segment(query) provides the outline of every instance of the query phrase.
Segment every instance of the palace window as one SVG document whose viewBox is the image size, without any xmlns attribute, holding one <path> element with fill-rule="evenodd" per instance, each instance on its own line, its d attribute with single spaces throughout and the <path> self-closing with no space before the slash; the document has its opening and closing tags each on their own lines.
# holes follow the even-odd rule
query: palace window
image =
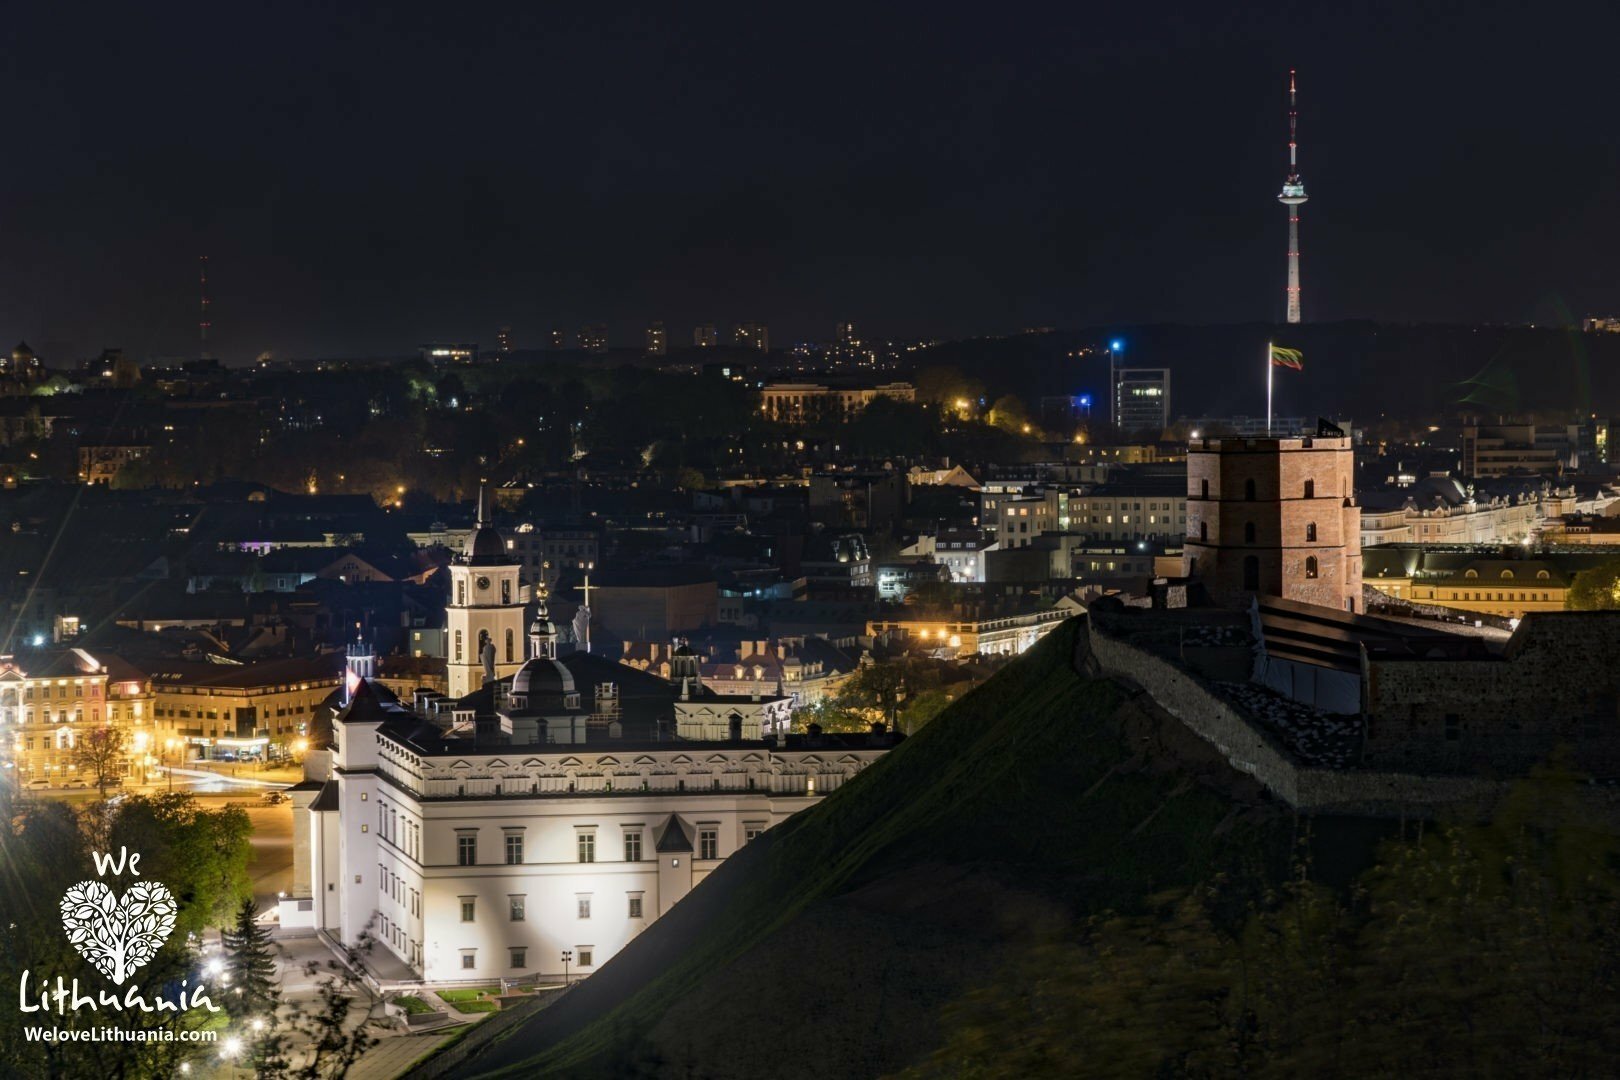
<svg viewBox="0 0 1620 1080">
<path fill-rule="evenodd" d="M 510 865 L 521 864 L 523 860 L 523 836 L 519 834 L 509 834 L 504 838 L 506 863 Z"/>
<path fill-rule="evenodd" d="M 634 919 L 639 919 L 643 917 L 642 896 L 638 895 L 633 895 L 628 897 L 628 917 Z"/>
<path fill-rule="evenodd" d="M 628 862 L 639 862 L 642 858 L 642 833 L 638 831 L 629 831 L 624 834 L 624 860 Z"/>
<path fill-rule="evenodd" d="M 577 834 L 577 849 L 578 863 L 593 863 L 595 859 L 595 832 L 582 831 Z"/>
<path fill-rule="evenodd" d="M 514 895 L 509 897 L 509 920 L 514 922 L 526 920 L 526 897 L 521 895 Z"/>
<path fill-rule="evenodd" d="M 461 969 L 468 970 L 474 969 L 476 965 L 475 956 L 475 950 L 463 950 L 461 953 Z"/>
<path fill-rule="evenodd" d="M 477 865 L 477 839 L 475 835 L 462 835 L 457 837 L 457 857 L 458 865 L 466 866 Z"/>
<path fill-rule="evenodd" d="M 514 947 L 509 950 L 510 954 L 510 966 L 515 969 L 526 968 L 526 948 L 520 947 Z"/>
<path fill-rule="evenodd" d="M 460 913 L 461 921 L 465 923 L 470 923 L 475 921 L 475 898 L 469 897 L 462 897 L 460 900 Z"/>
<path fill-rule="evenodd" d="M 581 896 L 577 898 L 577 917 L 582 920 L 591 918 L 591 897 L 587 896 Z"/>
<path fill-rule="evenodd" d="M 718 858 L 717 847 L 717 830 L 711 828 L 699 830 L 699 858 L 712 860 Z"/>
</svg>

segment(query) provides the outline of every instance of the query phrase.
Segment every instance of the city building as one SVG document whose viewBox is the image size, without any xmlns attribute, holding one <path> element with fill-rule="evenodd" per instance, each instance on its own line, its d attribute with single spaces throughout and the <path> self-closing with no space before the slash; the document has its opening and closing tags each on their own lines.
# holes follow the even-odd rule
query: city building
<svg viewBox="0 0 1620 1080">
<path fill-rule="evenodd" d="M 693 338 L 693 346 L 701 348 L 710 348 L 717 347 L 719 343 L 718 330 L 714 324 L 702 324 L 694 327 Z"/>
<path fill-rule="evenodd" d="M 1404 487 L 1367 492 L 1361 496 L 1360 534 L 1362 547 L 1388 543 L 1459 544 L 1520 543 L 1536 535 L 1544 519 L 1574 505 L 1574 491 L 1537 480 L 1515 491 L 1483 492 L 1474 483 L 1465 483 L 1453 477 L 1430 475 Z"/>
<path fill-rule="evenodd" d="M 1352 439 L 1333 429 L 1327 434 L 1297 438 L 1191 440 L 1188 453 L 1187 526 L 1183 560 L 1183 576 L 1199 578 L 1211 599 L 1223 606 L 1245 606 L 1260 593 L 1352 612 L 1360 607 L 1362 580 L 1359 509 L 1355 501 Z"/>
<path fill-rule="evenodd" d="M 735 704 L 756 706 L 752 724 L 722 712 L 716 725 L 695 702 L 689 673 L 681 691 L 637 671 L 581 653 L 559 659 L 543 605 L 529 634 L 528 657 L 515 674 L 447 707 L 449 717 L 413 710 L 357 672 L 334 720 L 330 768 L 294 790 L 295 883 L 309 890 L 282 902 L 282 925 L 318 928 L 351 945 L 368 933 L 417 977 L 434 982 L 552 977 L 591 974 L 745 844 L 837 788 L 882 756 L 898 739 L 886 734 L 799 736 L 764 732 L 765 699 Z M 604 728 L 593 726 L 593 712 L 619 716 Z M 620 695 L 618 680 L 636 682 L 637 693 Z M 690 670 L 697 659 L 687 650 L 676 661 Z M 663 684 L 666 694 L 642 692 L 651 683 Z"/>
<path fill-rule="evenodd" d="M 86 484 L 111 485 L 128 465 L 150 458 L 153 447 L 143 438 L 134 438 L 126 435 L 109 439 L 81 439 L 79 447 L 79 480 Z"/>
<path fill-rule="evenodd" d="M 645 331 L 645 350 L 648 355 L 657 356 L 667 355 L 668 345 L 667 333 L 662 322 L 652 322 Z"/>
<path fill-rule="evenodd" d="M 765 386 L 761 391 L 761 411 L 770 419 L 786 423 L 802 423 L 821 419 L 836 420 L 852 416 L 880 397 L 906 402 L 915 401 L 915 388 L 911 383 L 892 382 L 880 385 L 839 387 L 816 383 L 778 383 Z"/>
<path fill-rule="evenodd" d="M 502 326 L 497 334 L 497 348 L 500 353 L 505 354 L 512 352 L 512 328 L 509 326 Z"/>
<path fill-rule="evenodd" d="M 1146 541 L 1177 540 L 1187 532 L 1187 485 L 1184 475 L 1124 475 L 1080 493 L 1069 500 L 1069 528 L 1096 541 Z"/>
<path fill-rule="evenodd" d="M 769 338 L 768 329 L 764 324 L 748 322 L 736 325 L 733 334 L 733 345 L 765 352 L 769 352 Z"/>
<path fill-rule="evenodd" d="M 552 328 L 547 335 L 547 346 L 550 350 L 557 351 L 568 349 L 569 332 L 560 328 Z"/>
<path fill-rule="evenodd" d="M 479 348 L 476 343 L 431 343 L 418 347 L 421 358 L 433 364 L 442 365 L 447 364 L 468 365 L 478 362 Z"/>
<path fill-rule="evenodd" d="M 1075 600 L 1065 598 L 1050 607 L 1025 606 L 1008 608 L 997 605 L 981 611 L 965 605 L 960 610 L 940 611 L 908 610 L 903 613 L 873 618 L 867 622 L 866 633 L 874 638 L 884 638 L 893 645 L 918 645 L 946 659 L 974 656 L 1015 656 L 1027 650 L 1064 620 L 1083 610 Z"/>
<path fill-rule="evenodd" d="M 579 346 L 584 352 L 599 354 L 607 352 L 609 347 L 608 340 L 608 327 L 603 324 L 594 324 L 583 327 L 579 332 Z"/>
<path fill-rule="evenodd" d="M 120 733 L 121 747 L 106 769 L 112 776 L 122 778 L 134 774 L 138 780 L 155 745 L 149 682 L 143 673 L 117 656 L 75 648 L 44 648 L 0 657 L 0 764 L 24 787 L 91 787 L 97 782 L 93 768 L 80 758 L 79 747 L 91 734 L 108 728 Z"/>
<path fill-rule="evenodd" d="M 1171 405 L 1171 373 L 1167 368 L 1121 368 L 1116 371 L 1115 387 L 1116 399 L 1116 427 L 1123 432 L 1161 432 L 1170 425 Z"/>
<path fill-rule="evenodd" d="M 1462 474 L 1469 478 L 1489 478 L 1523 474 L 1551 475 L 1580 467 L 1580 425 L 1541 425 L 1523 424 L 1468 425 L 1462 429 Z"/>
<path fill-rule="evenodd" d="M 315 731 L 319 710 L 340 684 L 343 665 L 340 656 L 330 655 L 274 659 L 248 664 L 224 664 L 201 661 L 171 660 L 148 664 L 154 751 L 165 764 L 180 764 L 193 759 L 224 760 L 276 760 L 301 757 Z"/>
<path fill-rule="evenodd" d="M 481 487 L 476 528 L 450 566 L 451 592 L 446 608 L 446 631 L 448 640 L 447 679 L 450 697 L 461 698 L 482 686 L 487 676 L 502 677 L 514 673 L 523 661 L 523 610 L 525 599 L 520 563 L 513 557 L 499 531 L 486 519 L 484 493 Z"/>
<path fill-rule="evenodd" d="M 992 533 L 982 529 L 940 530 L 934 539 L 933 559 L 948 569 L 953 582 L 962 583 L 968 582 L 981 583 L 986 580 L 985 560 L 988 553 L 999 550 L 999 544 Z"/>
</svg>

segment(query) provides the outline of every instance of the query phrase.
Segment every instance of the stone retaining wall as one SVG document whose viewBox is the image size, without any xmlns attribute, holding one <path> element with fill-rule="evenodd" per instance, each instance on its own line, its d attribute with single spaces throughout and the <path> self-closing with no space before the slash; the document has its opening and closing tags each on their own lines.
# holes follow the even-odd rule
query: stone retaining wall
<svg viewBox="0 0 1620 1080">
<path fill-rule="evenodd" d="M 1302 764 L 1270 733 L 1257 726 L 1195 676 L 1160 657 L 1106 635 L 1085 618 L 1079 637 L 1076 661 L 1085 670 L 1087 658 L 1102 675 L 1126 679 L 1142 687 L 1158 705 L 1214 747 L 1238 770 L 1253 776 L 1278 798 L 1302 810 L 1382 817 L 1429 817 L 1442 807 L 1486 807 L 1505 792 L 1505 782 L 1473 777 L 1443 776 L 1433 777 L 1399 772 L 1329 769 Z"/>
</svg>

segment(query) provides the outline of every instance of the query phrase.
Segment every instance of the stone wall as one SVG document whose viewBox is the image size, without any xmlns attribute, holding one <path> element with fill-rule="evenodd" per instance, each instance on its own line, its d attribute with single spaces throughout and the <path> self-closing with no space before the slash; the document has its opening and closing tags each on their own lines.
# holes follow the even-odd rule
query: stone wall
<svg viewBox="0 0 1620 1080">
<path fill-rule="evenodd" d="M 1570 748 L 1575 765 L 1599 775 L 1620 775 L 1620 612 L 1572 612 L 1527 616 L 1499 657 L 1464 660 L 1389 659 L 1369 658 L 1366 668 L 1367 761 L 1396 767 L 1458 772 L 1487 768 L 1516 772 L 1545 759 L 1559 746 Z"/>
<path fill-rule="evenodd" d="M 1127 680 L 1141 687 L 1158 705 L 1216 748 L 1234 768 L 1253 776 L 1273 794 L 1298 809 L 1321 813 L 1346 813 L 1376 817 L 1431 816 L 1443 807 L 1484 807 L 1504 793 L 1504 781 L 1462 776 L 1435 777 L 1394 771 L 1336 770 L 1300 764 L 1273 736 L 1250 721 L 1194 675 L 1157 656 L 1102 633 L 1088 619 L 1079 636 L 1077 668 Z"/>
</svg>

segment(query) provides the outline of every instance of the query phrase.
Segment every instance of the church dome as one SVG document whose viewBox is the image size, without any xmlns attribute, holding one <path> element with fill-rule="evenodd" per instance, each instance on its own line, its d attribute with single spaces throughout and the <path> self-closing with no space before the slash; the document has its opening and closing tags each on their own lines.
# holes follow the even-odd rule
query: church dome
<svg viewBox="0 0 1620 1080">
<path fill-rule="evenodd" d="M 514 675 L 510 693 L 513 698 L 531 699 L 537 695 L 568 695 L 577 692 L 572 674 L 558 660 L 542 657 L 530 657 Z"/>
<path fill-rule="evenodd" d="M 481 483 L 478 496 L 476 526 L 464 546 L 461 560 L 464 564 L 477 566 L 508 565 L 512 562 L 504 539 L 487 516 L 484 487 Z"/>
<path fill-rule="evenodd" d="M 505 542 L 499 531 L 493 525 L 483 524 L 470 535 L 464 547 L 463 555 L 469 564 L 488 564 L 509 562 Z"/>
</svg>

